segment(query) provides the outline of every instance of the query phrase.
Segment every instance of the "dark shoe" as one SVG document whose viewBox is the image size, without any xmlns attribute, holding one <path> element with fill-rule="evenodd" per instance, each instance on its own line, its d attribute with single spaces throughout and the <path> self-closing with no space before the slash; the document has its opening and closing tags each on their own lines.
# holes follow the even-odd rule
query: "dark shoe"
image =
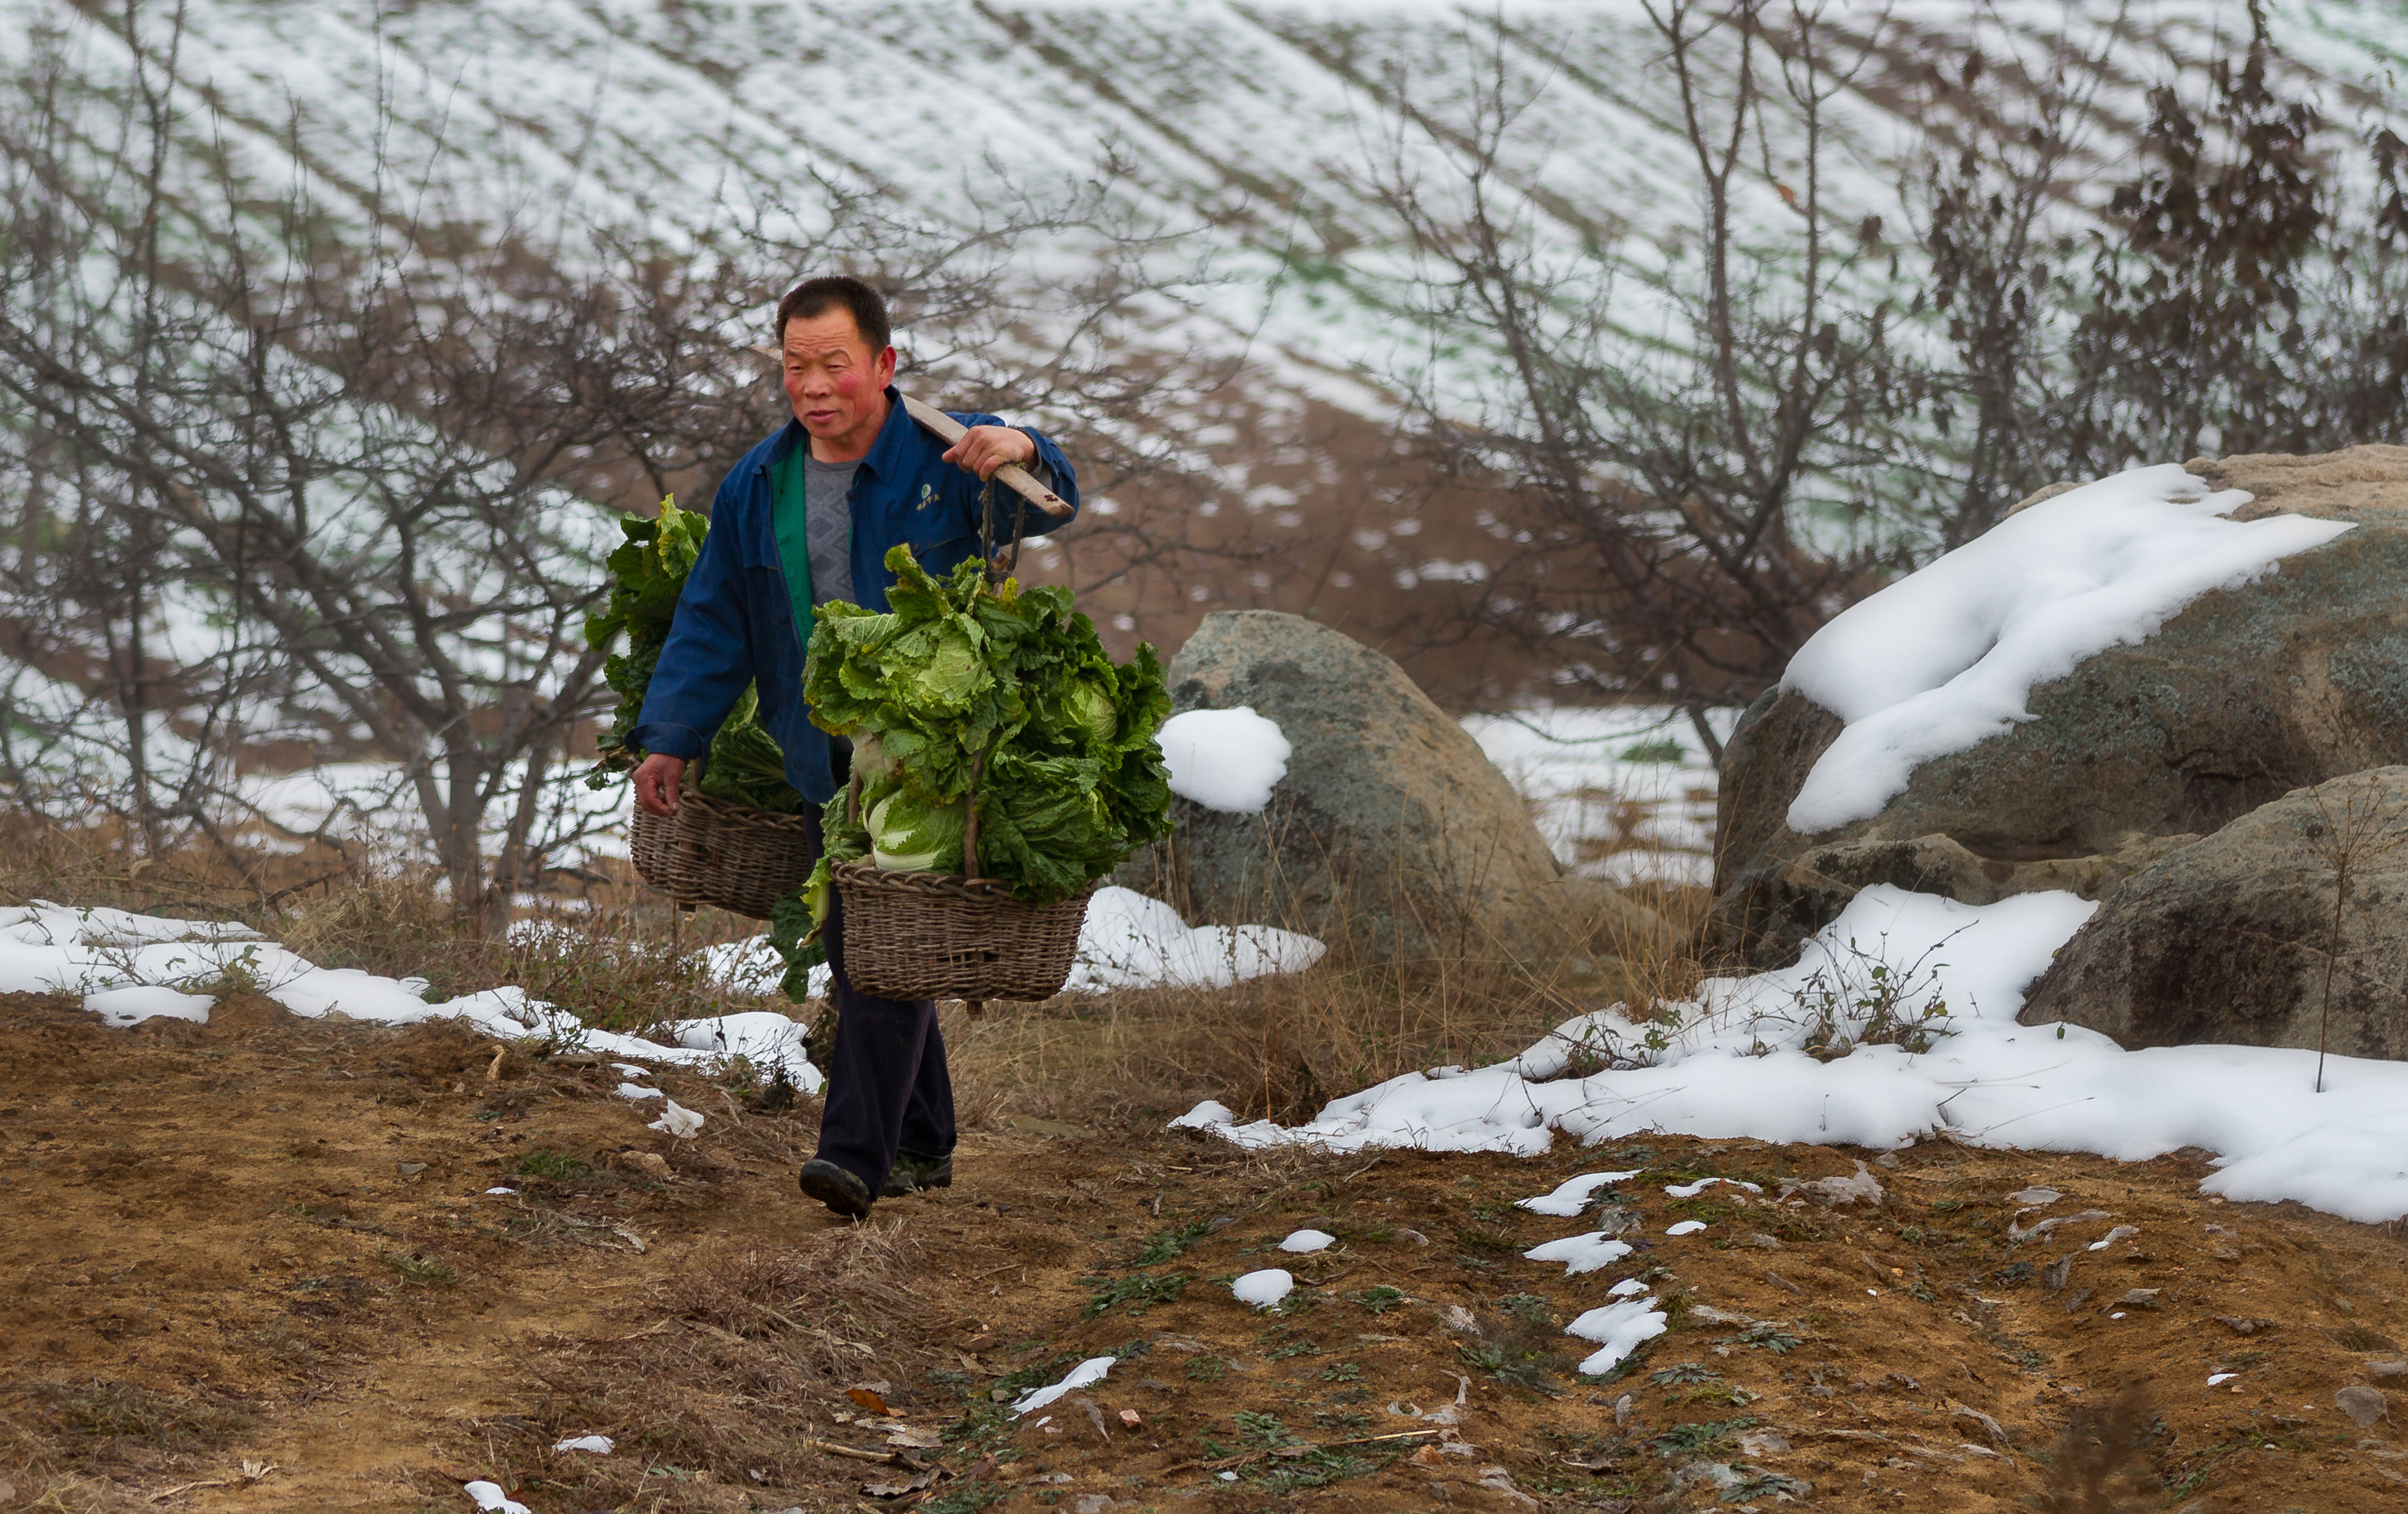
<svg viewBox="0 0 2408 1514">
<path fill-rule="evenodd" d="M 867 1185 L 861 1178 L 833 1162 L 815 1158 L 802 1165 L 798 1175 L 798 1185 L 804 1194 L 821 1202 L 832 1212 L 857 1220 L 867 1216 L 874 1201 Z"/>
<path fill-rule="evenodd" d="M 928 1189 L 952 1186 L 953 1167 L 952 1155 L 933 1157 L 900 1150 L 881 1193 L 882 1197 L 899 1197 Z"/>
</svg>

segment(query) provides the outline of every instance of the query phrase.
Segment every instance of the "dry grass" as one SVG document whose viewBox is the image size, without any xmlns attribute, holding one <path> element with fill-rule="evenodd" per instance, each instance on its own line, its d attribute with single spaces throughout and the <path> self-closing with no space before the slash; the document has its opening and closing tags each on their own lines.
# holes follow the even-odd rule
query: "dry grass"
<svg viewBox="0 0 2408 1514">
<path fill-rule="evenodd" d="M 659 1322 L 620 1339 L 563 1342 L 530 1367 L 551 1397 L 495 1442 L 494 1475 L 537 1490 L 576 1491 L 579 1507 L 644 1495 L 644 1507 L 672 1510 L 724 1507 L 704 1490 L 647 1475 L 664 1464 L 738 1488 L 803 1488 L 824 1480 L 830 1465 L 807 1441 L 834 1433 L 828 1415 L 849 1388 L 876 1374 L 918 1380 L 930 1364 L 910 1344 L 954 1321 L 914 1283 L 919 1250 L 896 1229 L 867 1224 L 833 1232 L 794 1250 L 706 1249 L 640 1312 Z M 618 1451 L 606 1459 L 550 1450 L 562 1437 L 597 1433 L 612 1436 Z M 907 1393 L 888 1382 L 890 1397 Z"/>
<path fill-rule="evenodd" d="M 1670 936 L 1620 937 L 1603 924 L 1587 935 L 1587 951 L 1540 964 L 1496 954 L 1419 964 L 1326 962 L 1302 973 L 1256 978 L 1226 989 L 1161 989 L 1060 998 L 1043 1006 L 997 1007 L 953 1037 L 958 1095 L 968 1117 L 1012 1112 L 1075 1121 L 1160 1117 L 1211 1096 L 1228 1104 L 1244 1118 L 1309 1119 L 1327 1101 L 1409 1071 L 1447 1064 L 1478 1065 L 1515 1054 L 1568 1018 L 1617 1004 L 1641 1007 L 1688 996 L 1703 969 L 1682 944 L 1707 902 L 1704 890 L 1665 885 L 1644 897 L 1674 927 Z"/>
</svg>

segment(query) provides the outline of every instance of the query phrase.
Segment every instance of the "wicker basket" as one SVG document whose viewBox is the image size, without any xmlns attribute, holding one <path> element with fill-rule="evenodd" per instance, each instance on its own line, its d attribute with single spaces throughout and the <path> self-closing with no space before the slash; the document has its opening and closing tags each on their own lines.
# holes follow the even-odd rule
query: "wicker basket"
<svg viewBox="0 0 2408 1514">
<path fill-rule="evenodd" d="M 817 860 L 810 841 L 812 815 L 774 814 L 704 796 L 687 789 L 672 817 L 657 817 L 638 806 L 634 814 L 631 846 L 636 869 L 645 882 L 684 905 L 710 904 L 740 915 L 767 920 L 777 899 L 804 886 Z"/>
<path fill-rule="evenodd" d="M 1093 885 L 1054 905 L 1032 905 L 1013 898 L 1008 886 L 995 879 L 891 871 L 862 862 L 842 862 L 831 869 L 842 897 L 844 959 L 848 978 L 856 991 L 889 999 L 1043 1000 L 1060 992 L 1071 966 Z"/>
</svg>

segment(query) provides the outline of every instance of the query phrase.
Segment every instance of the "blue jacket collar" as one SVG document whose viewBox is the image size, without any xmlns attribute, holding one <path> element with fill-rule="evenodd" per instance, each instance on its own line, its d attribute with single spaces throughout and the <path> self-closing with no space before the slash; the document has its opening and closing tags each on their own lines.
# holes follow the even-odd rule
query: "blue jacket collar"
<svg viewBox="0 0 2408 1514">
<path fill-rule="evenodd" d="M 860 465 L 880 478 L 896 478 L 909 464 L 916 423 L 910 420 L 898 390 L 890 384 L 884 392 L 890 411 L 870 450 L 860 460 Z M 790 413 L 784 427 L 771 436 L 761 465 L 775 469 L 797 446 L 808 446 L 809 435 L 802 423 Z"/>
</svg>

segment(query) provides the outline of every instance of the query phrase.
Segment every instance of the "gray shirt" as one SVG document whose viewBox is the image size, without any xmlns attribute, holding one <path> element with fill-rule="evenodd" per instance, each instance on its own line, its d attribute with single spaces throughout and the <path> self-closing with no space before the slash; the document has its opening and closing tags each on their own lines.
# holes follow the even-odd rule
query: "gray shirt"
<svg viewBox="0 0 2408 1514">
<path fill-rule="evenodd" d="M 852 534 L 849 492 L 860 460 L 831 464 L 807 455 L 805 479 L 808 550 L 813 607 L 833 601 L 855 603 L 850 558 Z"/>
</svg>

